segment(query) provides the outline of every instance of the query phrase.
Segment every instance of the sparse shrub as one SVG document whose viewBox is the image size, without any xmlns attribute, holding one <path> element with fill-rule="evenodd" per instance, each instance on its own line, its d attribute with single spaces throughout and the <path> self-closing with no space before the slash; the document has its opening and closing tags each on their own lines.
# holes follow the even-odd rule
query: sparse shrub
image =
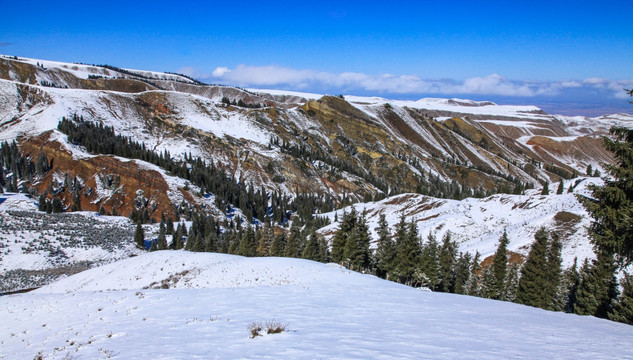
<svg viewBox="0 0 633 360">
<path fill-rule="evenodd" d="M 254 322 L 249 325 L 248 328 L 252 338 L 263 335 L 262 333 L 264 330 L 266 334 L 275 334 L 280 333 L 286 330 L 287 325 L 278 322 L 274 320 L 270 320 L 264 325 L 258 322 Z"/>
<path fill-rule="evenodd" d="M 248 326 L 248 329 L 251 335 L 251 338 L 254 338 L 258 336 L 261 336 L 260 332 L 262 331 L 262 327 L 260 323 L 256 323 L 254 322 Z"/>
<path fill-rule="evenodd" d="M 285 324 L 282 324 L 276 321 L 272 320 L 272 321 L 267 322 L 266 326 L 267 332 L 267 334 L 274 334 L 283 332 L 285 330 L 286 326 Z"/>
</svg>

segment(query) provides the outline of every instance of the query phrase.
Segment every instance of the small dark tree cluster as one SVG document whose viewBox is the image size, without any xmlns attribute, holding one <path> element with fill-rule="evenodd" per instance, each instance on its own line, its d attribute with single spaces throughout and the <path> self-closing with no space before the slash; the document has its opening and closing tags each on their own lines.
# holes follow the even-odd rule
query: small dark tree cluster
<svg viewBox="0 0 633 360">
<path fill-rule="evenodd" d="M 550 236 L 544 228 L 540 228 L 537 232 L 526 261 L 521 270 L 521 277 L 518 285 L 517 298 L 518 303 L 550 310 L 563 310 L 558 308 L 557 300 L 560 296 L 558 292 L 561 279 L 561 253 L 562 245 L 556 233 Z"/>
<path fill-rule="evenodd" d="M 574 313 L 582 315 L 592 315 L 598 317 L 607 318 L 611 314 L 618 295 L 617 281 L 614 273 L 617 267 L 614 259 L 612 255 L 605 252 L 601 252 L 594 261 L 590 263 L 586 260 L 581 269 L 576 281 L 577 285 L 573 298 L 573 302 L 568 305 Z"/>
<path fill-rule="evenodd" d="M 240 107 L 245 108 L 250 108 L 255 109 L 262 108 L 262 105 L 259 103 L 247 103 L 240 99 L 237 101 L 234 99 L 231 101 L 228 97 L 224 96 L 221 100 L 221 102 L 227 105 L 231 105 Z"/>
<path fill-rule="evenodd" d="M 185 250 L 197 252 L 213 252 L 226 253 L 250 257 L 259 256 L 269 256 L 302 258 L 322 262 L 330 262 L 330 255 L 327 242 L 315 232 L 315 228 L 306 226 L 302 229 L 294 223 L 288 232 L 284 231 L 275 236 L 272 227 L 267 224 L 260 226 L 242 225 L 238 222 L 228 221 L 220 223 L 210 216 L 197 212 L 193 215 L 193 221 L 188 233 L 183 233 L 187 230 L 180 224 L 174 233 L 170 249 L 181 249 L 183 241 Z M 186 240 L 182 239 L 186 235 Z"/>
<path fill-rule="evenodd" d="M 23 154 L 14 140 L 10 143 L 6 142 L 0 143 L 0 192 L 4 191 L 11 192 L 28 192 L 30 186 L 36 179 L 40 178 L 48 172 L 51 166 L 46 156 L 43 152 L 35 158 L 30 156 L 30 154 Z"/>
<path fill-rule="evenodd" d="M 371 266 L 370 237 L 365 214 L 358 214 L 353 207 L 351 212 L 343 214 L 340 227 L 334 236 L 332 243 L 332 257 L 333 261 L 343 264 L 351 269 L 358 271 L 365 271 L 369 270 Z"/>
</svg>

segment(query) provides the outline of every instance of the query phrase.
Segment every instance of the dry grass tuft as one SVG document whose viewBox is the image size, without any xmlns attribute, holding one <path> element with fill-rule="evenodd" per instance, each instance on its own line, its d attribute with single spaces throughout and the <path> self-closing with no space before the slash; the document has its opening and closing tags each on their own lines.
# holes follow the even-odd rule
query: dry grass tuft
<svg viewBox="0 0 633 360">
<path fill-rule="evenodd" d="M 267 322 L 266 326 L 267 332 L 267 334 L 274 334 L 283 332 L 285 330 L 286 326 L 285 324 L 282 324 L 276 321 L 272 320 L 272 321 Z"/>
<path fill-rule="evenodd" d="M 270 320 L 264 325 L 258 322 L 254 322 L 249 325 L 248 329 L 252 338 L 263 335 L 262 331 L 265 331 L 265 334 L 275 334 L 280 333 L 286 330 L 287 325 L 278 322 L 274 320 Z"/>
</svg>

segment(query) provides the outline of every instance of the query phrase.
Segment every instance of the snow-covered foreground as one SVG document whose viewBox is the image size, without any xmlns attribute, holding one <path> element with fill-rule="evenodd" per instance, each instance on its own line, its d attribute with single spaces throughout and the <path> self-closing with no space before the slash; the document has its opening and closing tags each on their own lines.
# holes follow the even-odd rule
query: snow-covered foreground
<svg viewBox="0 0 633 360">
<path fill-rule="evenodd" d="M 33 359 L 38 353 L 44 358 L 102 359 L 107 358 L 129 359 L 256 358 L 356 358 L 361 359 L 394 358 L 558 358 L 633 358 L 633 327 L 599 319 L 545 311 L 513 304 L 455 295 L 425 292 L 343 269 L 335 265 L 325 265 L 298 259 L 266 258 L 257 259 L 215 254 L 193 254 L 180 251 L 166 251 L 146 254 L 75 275 L 32 293 L 0 297 L 0 359 Z M 266 323 L 273 320 L 288 326 L 285 332 L 252 338 L 247 327 L 254 322 Z M 164 284 L 172 289 L 141 289 L 153 283 Z"/>
</svg>

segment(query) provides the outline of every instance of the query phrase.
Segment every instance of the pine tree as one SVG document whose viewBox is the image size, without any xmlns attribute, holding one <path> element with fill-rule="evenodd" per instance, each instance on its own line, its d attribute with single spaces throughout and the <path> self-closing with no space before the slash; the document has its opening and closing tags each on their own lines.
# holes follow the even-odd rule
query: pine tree
<svg viewBox="0 0 633 360">
<path fill-rule="evenodd" d="M 257 248 L 257 252 L 258 256 L 270 256 L 270 248 L 274 238 L 273 228 L 267 224 L 265 224 L 262 232 L 264 233 L 260 236 Z"/>
<path fill-rule="evenodd" d="M 205 237 L 205 252 L 217 252 L 218 250 L 218 238 L 215 229 L 211 229 L 213 230 L 206 233 L 208 234 Z"/>
<path fill-rule="evenodd" d="M 369 270 L 372 264 L 372 254 L 370 249 L 371 237 L 369 231 L 365 214 L 364 212 L 359 218 L 355 227 L 355 230 L 358 243 L 358 252 L 359 256 L 357 259 L 357 263 L 360 269 Z"/>
<path fill-rule="evenodd" d="M 78 188 L 75 188 L 72 192 L 72 210 L 73 212 L 78 211 L 82 211 L 81 203 L 81 199 L 80 192 Z"/>
<path fill-rule="evenodd" d="M 622 293 L 619 297 L 612 310 L 608 317 L 611 320 L 628 324 L 633 326 L 633 276 L 626 273 L 622 280 L 621 285 L 623 289 Z"/>
<path fill-rule="evenodd" d="M 422 246 L 420 260 L 420 267 L 422 272 L 426 275 L 427 281 L 427 286 L 431 289 L 435 291 L 440 281 L 439 274 L 439 266 L 438 244 L 435 235 L 429 233 L 426 243 Z"/>
<path fill-rule="evenodd" d="M 592 176 L 593 172 L 592 166 L 593 165 L 589 164 L 586 169 L 586 175 L 588 176 Z"/>
<path fill-rule="evenodd" d="M 186 225 L 184 223 L 180 223 L 182 224 L 181 231 L 182 236 L 188 236 L 188 231 Z"/>
<path fill-rule="evenodd" d="M 392 274 L 397 281 L 401 281 L 401 277 L 399 273 L 401 267 L 399 266 L 401 259 L 400 260 L 401 253 L 400 249 L 405 241 L 407 234 L 408 230 L 405 216 L 401 213 L 400 220 L 396 225 L 393 237 L 396 250 L 396 257 L 394 260 L 392 271 Z"/>
<path fill-rule="evenodd" d="M 505 297 L 505 285 L 507 273 L 507 266 L 508 262 L 507 255 L 507 248 L 509 241 L 506 230 L 499 240 L 499 244 L 495 254 L 492 266 L 492 271 L 494 276 L 492 288 L 489 290 L 490 298 L 499 300 L 503 300 Z"/>
<path fill-rule="evenodd" d="M 472 263 L 470 269 L 470 275 L 468 281 L 466 285 L 467 290 L 467 294 L 471 296 L 479 296 L 480 288 L 480 282 L 479 273 L 481 270 L 481 265 L 480 254 L 478 250 L 473 258 Z"/>
<path fill-rule="evenodd" d="M 564 300 L 565 302 L 564 311 L 569 313 L 572 312 L 576 302 L 576 298 L 578 289 L 580 282 L 580 274 L 577 267 L 577 258 L 575 258 L 572 266 L 566 270 L 563 274 L 562 280 L 565 297 Z M 585 259 L 585 264 L 587 264 L 587 259 Z"/>
<path fill-rule="evenodd" d="M 420 268 L 420 260 L 421 252 L 420 243 L 418 235 L 416 223 L 413 220 L 408 224 L 406 233 L 404 235 L 404 239 L 402 239 L 398 242 L 397 255 L 397 272 L 402 283 L 408 284 L 412 284 L 416 270 Z"/>
<path fill-rule="evenodd" d="M 448 231 L 443 238 L 439 253 L 439 279 L 438 290 L 444 292 L 454 292 L 455 276 L 455 267 L 457 252 L 457 246 L 455 242 L 451 241 L 451 235 Z"/>
<path fill-rule="evenodd" d="M 242 235 L 238 230 L 237 228 L 228 233 L 228 237 L 227 235 L 226 240 L 228 243 L 228 253 L 230 254 L 237 255 L 239 254 L 240 246 Z"/>
<path fill-rule="evenodd" d="M 43 194 L 39 196 L 38 209 L 38 211 L 46 212 L 46 198 Z M 3 171 L 2 167 L 0 165 L 0 173 L 4 172 Z"/>
<path fill-rule="evenodd" d="M 547 182 L 545 182 L 542 189 L 541 195 L 549 195 L 549 183 Z"/>
<path fill-rule="evenodd" d="M 343 254 L 343 265 L 353 270 L 360 270 L 360 260 L 359 235 L 357 231 L 357 227 L 354 225 L 351 230 L 346 236 L 346 239 Z"/>
<path fill-rule="evenodd" d="M 55 213 L 59 213 L 63 212 L 63 205 L 61 201 L 57 198 L 54 198 L 52 202 L 52 212 Z"/>
<path fill-rule="evenodd" d="M 585 258 L 584 262 L 580 269 L 579 274 L 578 286 L 576 290 L 576 294 L 573 305 L 571 309 L 573 313 L 578 314 L 588 314 L 588 308 L 590 307 L 585 304 L 596 302 L 593 298 L 593 292 L 589 289 L 594 286 L 589 284 L 593 284 L 591 278 L 592 265 L 589 262 L 589 258 Z M 581 299 L 581 304 L 578 303 L 578 299 Z"/>
<path fill-rule="evenodd" d="M 470 269 L 471 257 L 470 253 L 460 253 L 456 264 L 455 273 L 455 279 L 454 292 L 458 294 L 467 294 L 467 284 L 469 279 L 470 273 Z"/>
<path fill-rule="evenodd" d="M 376 256 L 377 275 L 380 277 L 389 279 L 395 265 L 396 253 L 395 244 L 391 238 L 387 221 L 384 213 L 381 213 L 378 224 L 378 241 L 375 258 Z"/>
<path fill-rule="evenodd" d="M 169 235 L 173 235 L 174 231 L 173 220 L 172 218 L 168 218 L 166 222 L 166 234 Z"/>
<path fill-rule="evenodd" d="M 564 190 L 564 184 L 562 178 L 559 183 L 559 185 L 557 189 L 557 194 L 563 194 Z"/>
<path fill-rule="evenodd" d="M 543 290 L 548 288 L 548 282 L 546 277 L 547 261 L 548 235 L 544 228 L 540 228 L 535 235 L 535 240 L 532 245 L 526 261 L 522 268 L 517 295 L 517 302 L 526 305 L 543 308 L 548 305 L 548 299 Z"/>
<path fill-rule="evenodd" d="M 348 234 L 344 250 L 344 256 L 349 265 L 350 269 L 358 271 L 369 268 L 370 264 L 370 252 L 369 247 L 370 241 L 370 237 L 366 219 L 364 215 L 357 218 L 350 234 Z"/>
<path fill-rule="evenodd" d="M 204 225 L 204 230 L 200 232 L 203 233 L 205 240 L 207 244 L 206 247 L 210 248 L 214 248 L 216 246 L 213 243 L 209 244 L 209 240 L 213 241 L 211 234 L 216 234 L 216 226 L 215 219 L 211 216 L 206 216 L 206 218 L 203 223 L 201 220 L 200 225 Z"/>
<path fill-rule="evenodd" d="M 329 246 L 326 240 L 320 237 L 319 240 L 320 257 L 320 261 L 325 263 L 331 261 L 330 251 L 329 250 Z"/>
<path fill-rule="evenodd" d="M 605 148 L 614 154 L 616 161 L 615 165 L 605 165 L 610 177 L 606 179 L 603 186 L 590 186 L 591 197 L 577 196 L 590 214 L 595 220 L 590 227 L 590 235 L 597 252 L 603 251 L 616 256 L 616 261 L 622 265 L 633 261 L 633 205 L 633 149 L 633 130 L 614 126 L 610 131 L 615 136 L 615 140 L 605 137 L 604 142 Z"/>
<path fill-rule="evenodd" d="M 315 231 L 310 235 L 302 254 L 302 258 L 317 261 L 322 261 L 321 256 L 320 241 L 319 237 Z"/>
<path fill-rule="evenodd" d="M 194 246 L 196 241 L 197 235 L 195 231 L 195 229 L 192 225 L 192 227 L 190 230 L 185 243 L 184 244 L 184 249 L 188 251 L 194 251 Z"/>
<path fill-rule="evenodd" d="M 564 309 L 564 294 L 561 288 L 561 283 L 562 267 L 561 269 L 562 259 L 561 257 L 562 245 L 558 236 L 555 232 L 551 237 L 551 241 L 548 247 L 547 254 L 546 272 L 547 286 L 544 290 L 545 300 L 545 304 L 544 308 L 548 310 L 561 311 Z"/>
<path fill-rule="evenodd" d="M 230 253 L 231 237 L 230 235 L 231 231 L 227 228 L 220 236 L 218 240 L 218 252 L 225 254 L 229 254 Z"/>
<path fill-rule="evenodd" d="M 252 226 L 247 226 L 242 235 L 241 240 L 239 246 L 239 254 L 243 256 L 252 257 L 257 256 L 257 244 L 255 239 L 255 235 Z"/>
<path fill-rule="evenodd" d="M 194 241 L 192 241 L 193 245 L 193 247 L 192 251 L 197 252 L 204 252 L 205 250 L 205 243 L 204 234 L 199 232 L 195 233 Z M 187 242 L 189 243 L 190 239 L 190 237 Z"/>
<path fill-rule="evenodd" d="M 162 221 L 159 226 L 159 233 L 157 243 L 157 249 L 160 250 L 166 250 L 167 248 L 166 233 L 166 229 L 165 225 Z"/>
<path fill-rule="evenodd" d="M 482 273 L 482 277 L 481 286 L 479 292 L 479 296 L 486 298 L 493 298 L 496 294 L 496 278 L 493 270 L 492 265 L 488 265 L 483 268 Z"/>
<path fill-rule="evenodd" d="M 344 213 L 341 220 L 341 223 L 332 240 L 332 251 L 331 255 L 334 262 L 341 264 L 346 260 L 345 255 L 345 248 L 347 241 L 348 236 L 352 233 L 352 231 L 356 224 L 357 219 L 357 215 L 356 211 L 353 207 L 350 213 Z"/>
<path fill-rule="evenodd" d="M 284 254 L 286 246 L 286 237 L 285 233 L 281 233 L 280 235 L 275 236 L 273 241 L 271 245 L 270 255 L 276 257 L 280 257 L 284 256 Z"/>
<path fill-rule="evenodd" d="M 139 222 L 137 225 L 135 232 L 134 239 L 136 246 L 140 249 L 145 249 L 145 241 L 144 243 L 145 236 L 143 228 Z"/>
<path fill-rule="evenodd" d="M 512 263 L 509 267 L 506 278 L 505 285 L 505 295 L 503 300 L 513 302 L 515 302 L 518 290 L 519 279 L 520 271 L 520 265 L 516 263 Z"/>
<path fill-rule="evenodd" d="M 172 241 L 170 244 L 170 249 L 177 250 L 182 249 L 184 245 L 183 242 L 180 223 L 172 236 Z"/>
<path fill-rule="evenodd" d="M 286 243 L 284 251 L 284 256 L 287 257 L 298 258 L 300 255 L 300 245 L 302 242 L 301 235 L 301 231 L 299 227 L 294 223 L 291 228 L 290 234 Z"/>
<path fill-rule="evenodd" d="M 471 257 L 470 253 L 464 253 L 460 252 L 455 265 L 455 286 L 454 290 L 455 294 L 462 294 L 464 295 L 468 293 L 467 285 L 470 274 L 470 265 Z"/>
<path fill-rule="evenodd" d="M 617 282 L 614 275 L 615 269 L 617 268 L 613 256 L 604 252 L 600 252 L 590 266 L 588 266 L 581 272 L 581 281 L 577 293 L 577 297 L 574 309 L 574 313 L 582 315 L 592 315 L 597 317 L 606 318 L 611 310 L 614 301 L 618 295 Z"/>
</svg>

